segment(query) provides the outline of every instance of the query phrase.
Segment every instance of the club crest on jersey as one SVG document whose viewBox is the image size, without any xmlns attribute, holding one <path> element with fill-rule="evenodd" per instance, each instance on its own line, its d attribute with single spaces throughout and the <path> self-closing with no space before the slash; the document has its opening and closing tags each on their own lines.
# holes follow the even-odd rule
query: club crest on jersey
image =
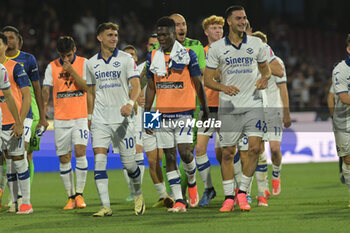
<svg viewBox="0 0 350 233">
<path fill-rule="evenodd" d="M 65 85 L 69 88 L 73 83 L 73 81 L 71 79 L 70 73 L 66 72 L 62 72 L 64 73 L 59 73 L 59 77 L 57 78 L 65 80 Z"/>
<path fill-rule="evenodd" d="M 113 67 L 117 68 L 121 65 L 120 62 L 116 61 L 113 63 Z"/>
<path fill-rule="evenodd" d="M 251 48 L 247 48 L 246 52 L 249 54 L 251 54 L 255 51 Z"/>
</svg>

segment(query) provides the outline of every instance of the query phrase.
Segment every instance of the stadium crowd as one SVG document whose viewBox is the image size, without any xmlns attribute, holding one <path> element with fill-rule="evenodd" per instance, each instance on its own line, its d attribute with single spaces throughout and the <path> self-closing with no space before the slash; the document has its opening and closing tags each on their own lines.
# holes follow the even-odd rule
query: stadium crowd
<svg viewBox="0 0 350 233">
<path fill-rule="evenodd" d="M 290 98 L 291 110 L 302 110 L 306 108 L 327 107 L 327 95 L 331 81 L 330 77 L 334 62 L 342 59 L 344 55 L 344 42 L 345 35 L 336 33 L 337 27 L 335 21 L 328 18 L 325 24 L 321 24 L 325 28 L 317 28 L 309 26 L 300 27 L 278 17 L 270 19 L 268 24 L 255 26 L 256 22 L 251 22 L 253 29 L 262 31 L 267 34 L 269 44 L 277 55 L 285 61 L 288 79 L 288 87 Z M 4 3 L 0 10 L 0 20 L 8 25 L 15 25 L 24 37 L 23 51 L 31 52 L 37 59 L 41 80 L 43 80 L 44 72 L 49 61 L 57 58 L 56 45 L 58 37 L 62 35 L 72 35 L 76 41 L 79 55 L 90 58 L 98 49 L 95 31 L 97 24 L 108 17 L 91 10 L 83 10 L 77 14 L 62 21 L 62 14 L 57 8 L 57 3 L 50 1 L 44 2 L 38 7 L 24 1 L 9 2 Z M 120 25 L 118 48 L 122 49 L 129 44 L 134 45 L 137 50 L 140 63 L 145 60 L 146 52 L 146 43 L 148 36 L 154 32 L 154 25 L 155 19 L 140 17 L 139 10 L 128 11 L 116 10 L 124 4 L 113 3 L 109 8 L 108 19 Z M 187 23 L 189 28 L 188 33 L 191 38 L 195 38 L 201 41 L 203 45 L 207 44 L 206 38 L 201 28 L 201 21 L 208 15 L 203 15 L 194 20 L 189 18 Z M 153 1 L 146 1 L 140 5 L 140 11 L 151 5 Z M 18 7 L 14 8 L 15 4 L 31 10 L 21 11 Z M 327 52 L 327 56 L 320 56 L 320 50 Z M 118 13 L 113 15 L 111 11 Z M 103 1 L 102 5 L 107 5 Z"/>
</svg>

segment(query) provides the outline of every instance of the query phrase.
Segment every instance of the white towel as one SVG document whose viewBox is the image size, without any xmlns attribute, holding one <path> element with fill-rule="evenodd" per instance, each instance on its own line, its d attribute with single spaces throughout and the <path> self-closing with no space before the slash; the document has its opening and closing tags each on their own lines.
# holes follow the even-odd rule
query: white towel
<svg viewBox="0 0 350 233">
<path fill-rule="evenodd" d="M 178 70 L 182 70 L 186 64 L 187 65 L 188 65 L 190 61 L 190 57 L 188 52 L 184 46 L 182 45 L 177 41 L 176 40 L 171 51 L 169 59 L 170 60 L 169 67 L 169 68 L 173 68 Z M 167 72 L 166 67 L 164 53 L 161 47 L 155 52 L 155 54 L 153 60 L 150 67 L 150 71 L 155 74 L 159 76 L 166 76 Z"/>
</svg>

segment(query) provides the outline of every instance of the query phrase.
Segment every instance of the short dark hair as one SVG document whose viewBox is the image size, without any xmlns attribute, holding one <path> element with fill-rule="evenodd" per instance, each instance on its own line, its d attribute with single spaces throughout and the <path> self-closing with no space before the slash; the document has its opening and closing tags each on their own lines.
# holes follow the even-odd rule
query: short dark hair
<svg viewBox="0 0 350 233">
<path fill-rule="evenodd" d="M 6 45 L 8 45 L 8 41 L 7 38 L 3 32 L 0 32 L 0 39 L 2 39 L 3 43 Z"/>
<path fill-rule="evenodd" d="M 98 35 L 106 30 L 112 29 L 113 30 L 117 30 L 118 32 L 119 28 L 118 24 L 117 24 L 110 22 L 106 22 L 104 23 L 100 23 L 102 24 L 98 25 L 96 33 Z"/>
<path fill-rule="evenodd" d="M 58 52 L 64 54 L 74 50 L 75 46 L 75 43 L 73 38 L 69 36 L 60 36 L 57 42 L 57 48 Z"/>
<path fill-rule="evenodd" d="M 245 11 L 244 7 L 238 5 L 235 5 L 228 7 L 225 12 L 225 16 L 227 19 L 230 15 L 231 17 L 231 15 L 233 11 L 238 11 L 243 10 Z"/>
<path fill-rule="evenodd" d="M 174 20 L 169 17 L 165 16 L 157 20 L 156 26 L 157 28 L 160 27 L 167 27 L 172 30 L 175 31 L 175 24 Z"/>
<path fill-rule="evenodd" d="M 18 29 L 12 26 L 6 26 L 0 31 L 5 32 L 9 32 L 7 31 L 14 32 L 18 39 L 20 35 L 20 34 Z"/>
<path fill-rule="evenodd" d="M 347 35 L 346 44 L 348 46 L 350 46 L 350 34 Z"/>
<path fill-rule="evenodd" d="M 136 54 L 137 50 L 133 45 L 127 45 L 123 50 L 123 51 L 128 50 L 134 50 Z"/>
</svg>

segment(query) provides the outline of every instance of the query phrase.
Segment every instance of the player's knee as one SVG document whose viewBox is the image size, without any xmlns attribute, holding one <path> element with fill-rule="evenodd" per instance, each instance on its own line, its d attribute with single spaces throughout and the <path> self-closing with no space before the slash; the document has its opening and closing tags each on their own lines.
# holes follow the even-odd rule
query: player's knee
<svg viewBox="0 0 350 233">
<path fill-rule="evenodd" d="M 234 157 L 235 154 L 234 153 L 231 149 L 227 148 L 223 148 L 222 153 L 222 162 L 227 161 L 232 161 Z"/>
<path fill-rule="evenodd" d="M 277 156 L 280 152 L 280 147 L 277 145 L 271 145 L 270 149 L 271 151 L 271 155 L 273 156 Z"/>
<path fill-rule="evenodd" d="M 82 145 L 76 145 L 75 148 L 75 156 L 78 157 L 85 156 L 86 154 L 86 146 Z"/>
<path fill-rule="evenodd" d="M 180 157 L 181 155 L 181 159 L 186 163 L 190 163 L 193 159 L 193 155 L 191 151 L 191 149 L 189 145 L 183 145 L 179 146 L 181 145 L 178 146 Z"/>
<path fill-rule="evenodd" d="M 71 154 L 65 154 L 67 155 L 63 155 L 59 156 L 60 163 L 69 163 L 71 160 Z"/>
<path fill-rule="evenodd" d="M 204 155 L 206 153 L 205 148 L 201 145 L 197 144 L 195 147 L 195 149 L 196 157 Z"/>
<path fill-rule="evenodd" d="M 157 158 L 153 157 L 147 157 L 149 165 L 149 167 L 152 171 L 153 170 L 156 168 L 157 161 Z"/>
<path fill-rule="evenodd" d="M 350 155 L 346 155 L 348 156 L 343 157 L 343 163 L 344 161 L 343 165 L 345 162 L 346 165 L 350 165 Z"/>
<path fill-rule="evenodd" d="M 248 152 L 250 154 L 260 154 L 261 150 L 260 146 L 258 145 L 249 145 Z"/>
</svg>

